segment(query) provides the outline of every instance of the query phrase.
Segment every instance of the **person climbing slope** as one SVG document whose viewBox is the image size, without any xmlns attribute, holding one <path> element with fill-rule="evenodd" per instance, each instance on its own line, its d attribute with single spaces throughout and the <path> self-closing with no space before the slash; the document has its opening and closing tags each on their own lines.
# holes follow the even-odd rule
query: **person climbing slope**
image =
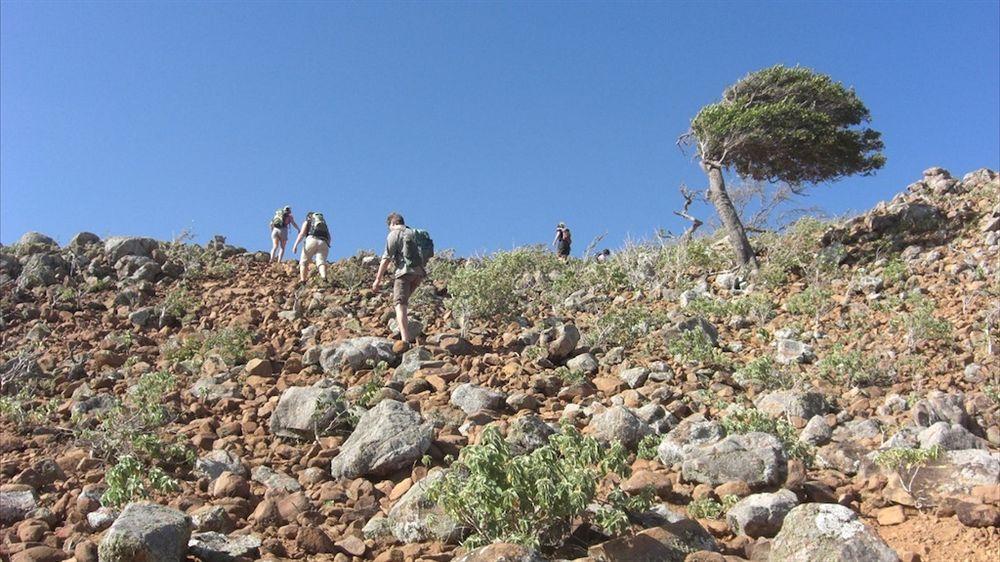
<svg viewBox="0 0 1000 562">
<path fill-rule="evenodd" d="M 271 234 L 272 244 L 272 249 L 270 255 L 270 262 L 279 262 L 283 260 L 286 245 L 288 238 L 288 225 L 294 226 L 297 231 L 301 231 L 292 214 L 292 210 L 290 206 L 286 206 L 277 210 L 269 225 Z"/>
<path fill-rule="evenodd" d="M 562 260 L 567 260 L 570 254 L 571 246 L 571 234 L 565 223 L 561 222 L 557 225 L 555 240 L 554 238 L 553 244 L 557 250 L 557 254 Z"/>
<path fill-rule="evenodd" d="M 377 292 L 390 263 L 394 264 L 393 302 L 395 306 L 396 318 L 402 341 L 408 344 L 415 341 L 415 334 L 410 334 L 408 319 L 408 306 L 409 298 L 426 275 L 425 268 L 426 263 L 433 255 L 433 242 L 426 231 L 407 227 L 402 216 L 394 212 L 389 214 L 386 220 L 389 229 L 386 245 L 372 289 Z"/>
<path fill-rule="evenodd" d="M 331 240 L 329 227 L 322 213 L 316 212 L 309 212 L 296 240 L 293 245 L 293 253 L 297 253 L 300 242 L 305 240 L 299 262 L 300 282 L 305 283 L 307 279 L 308 266 L 310 261 L 315 261 L 321 277 L 325 282 L 327 278 L 327 261 Z"/>
</svg>

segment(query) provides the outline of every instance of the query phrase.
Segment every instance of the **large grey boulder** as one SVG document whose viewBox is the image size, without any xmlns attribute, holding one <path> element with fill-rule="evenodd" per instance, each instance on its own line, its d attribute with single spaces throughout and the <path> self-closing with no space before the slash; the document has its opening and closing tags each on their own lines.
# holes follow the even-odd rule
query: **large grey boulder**
<svg viewBox="0 0 1000 562">
<path fill-rule="evenodd" d="M 802 430 L 799 436 L 799 441 L 816 446 L 820 446 L 829 442 L 833 433 L 832 429 L 826 421 L 824 416 L 817 415 L 810 418 L 806 425 Z"/>
<path fill-rule="evenodd" d="M 815 416 L 827 413 L 830 409 L 827 399 L 822 393 L 813 391 L 779 390 L 760 395 L 755 401 L 755 407 L 773 417 L 796 417 L 809 420 Z"/>
<path fill-rule="evenodd" d="M 37 495 L 35 491 L 31 486 L 20 484 L 7 484 L 0 491 L 0 524 L 8 525 L 23 520 L 26 516 L 37 508 Z"/>
<path fill-rule="evenodd" d="M 262 542 L 257 535 L 236 535 L 229 537 L 217 532 L 206 532 L 193 535 L 189 542 L 189 551 L 204 562 L 234 562 L 239 559 L 256 558 Z"/>
<path fill-rule="evenodd" d="M 902 472 L 887 468 L 883 470 L 889 478 L 883 493 L 886 498 L 896 503 L 913 506 L 937 505 L 947 498 L 968 495 L 974 487 L 1000 484 L 1000 453 L 994 453 L 981 449 L 945 451 L 939 458 L 924 465 L 914 472 Z"/>
<path fill-rule="evenodd" d="M 356 370 L 369 368 L 383 361 L 391 366 L 395 365 L 399 358 L 393 351 L 393 341 L 385 338 L 369 337 L 360 337 L 341 341 L 323 348 L 320 355 L 320 363 L 326 373 L 337 373 L 342 368 L 346 367 Z"/>
<path fill-rule="evenodd" d="M 505 403 L 507 397 L 504 393 L 497 391 L 471 383 L 465 383 L 455 388 L 450 397 L 450 403 L 460 408 L 464 412 L 469 415 L 482 410 L 501 411 L 504 409 Z"/>
<path fill-rule="evenodd" d="M 578 372 L 587 375 L 594 375 L 598 370 L 599 366 L 595 357 L 590 353 L 583 353 L 574 357 L 566 361 L 566 367 L 573 372 Z"/>
<path fill-rule="evenodd" d="M 179 562 L 184 560 L 192 530 L 192 519 L 182 512 L 161 505 L 138 503 L 131 503 L 125 508 L 106 533 L 99 546 L 99 559 L 103 562 L 136 562 L 140 561 Z"/>
<path fill-rule="evenodd" d="M 47 251 L 53 249 L 58 248 L 58 243 L 52 238 L 42 233 L 30 231 L 22 235 L 16 243 L 18 249 L 24 253 L 32 253 L 40 251 Z"/>
<path fill-rule="evenodd" d="M 340 390 L 334 387 L 313 387 L 292 387 L 285 390 L 282 394 L 277 405 L 270 418 L 270 429 L 273 434 L 284 437 L 307 439 L 326 434 L 344 409 Z"/>
<path fill-rule="evenodd" d="M 726 433 L 719 422 L 706 420 L 701 414 L 694 414 L 684 419 L 663 438 L 657 450 L 658 457 L 663 464 L 668 467 L 683 461 L 689 453 L 703 446 L 709 445 L 720 441 Z"/>
<path fill-rule="evenodd" d="M 602 443 L 610 444 L 619 442 L 628 449 L 635 449 L 643 438 L 654 433 L 651 427 L 625 406 L 616 405 L 598 414 L 594 415 L 588 427 L 592 436 Z"/>
<path fill-rule="evenodd" d="M 160 275 L 162 271 L 161 265 L 151 258 L 142 256 L 126 255 L 119 259 L 114 265 L 118 279 L 130 279 L 154 282 Z"/>
<path fill-rule="evenodd" d="M 983 449 L 987 449 L 987 442 L 983 439 L 976 436 L 960 425 L 941 421 L 934 424 L 920 432 L 917 437 L 921 448 L 927 449 L 937 446 L 944 450 Z"/>
<path fill-rule="evenodd" d="M 52 285 L 56 283 L 69 274 L 70 265 L 63 257 L 57 254 L 33 254 L 24 263 L 18 278 L 18 288 L 25 290 Z"/>
<path fill-rule="evenodd" d="M 230 451 L 222 449 L 215 449 L 203 455 L 195 462 L 194 473 L 206 476 L 213 481 L 217 479 L 222 473 L 227 471 L 244 477 L 248 476 L 249 472 L 246 466 L 238 455 Z"/>
<path fill-rule="evenodd" d="M 797 496 L 786 488 L 774 493 L 763 493 L 747 496 L 734 505 L 728 512 L 726 518 L 730 527 L 735 534 L 743 534 L 753 537 L 772 537 L 781 529 L 782 523 L 787 514 L 799 503 Z"/>
<path fill-rule="evenodd" d="M 446 475 L 445 471 L 436 467 L 422 479 L 411 487 L 393 506 L 387 515 L 388 524 L 393 536 L 402 543 L 409 543 L 433 541 L 450 542 L 454 543 L 461 539 L 462 531 L 461 525 L 446 514 L 443 509 L 428 497 L 428 492 L 432 486 Z"/>
<path fill-rule="evenodd" d="M 797 363 L 810 363 L 815 359 L 815 355 L 810 345 L 791 339 L 778 339 L 776 342 L 775 360 L 780 364 L 787 365 Z"/>
<path fill-rule="evenodd" d="M 699 448 L 690 452 L 682 464 L 682 474 L 685 480 L 714 485 L 740 480 L 744 481 L 752 488 L 779 485 L 784 482 L 787 472 L 787 458 L 781 442 L 772 434 L 757 432 L 738 435 L 731 435 L 715 444 Z"/>
<path fill-rule="evenodd" d="M 829 561 L 856 562 L 896 562 L 898 558 L 893 550 L 880 538 L 876 532 L 864 524 L 852 510 L 838 504 L 809 503 L 793 508 L 785 517 L 781 530 L 772 542 L 768 560 L 772 562 L 806 562 Z"/>
<path fill-rule="evenodd" d="M 114 265 L 122 257 L 128 255 L 152 258 L 154 251 L 159 248 L 159 244 L 155 239 L 144 237 L 120 237 L 111 237 L 106 240 L 104 244 L 104 249 L 108 259 L 109 264 Z"/>
<path fill-rule="evenodd" d="M 649 369 L 642 367 L 636 367 L 623 370 L 617 375 L 629 388 L 634 389 L 642 386 L 646 381 L 650 373 Z"/>
<path fill-rule="evenodd" d="M 526 454 L 549 443 L 549 437 L 557 431 L 536 415 L 530 414 L 515 418 L 510 424 L 506 438 L 506 440 L 513 454 Z"/>
<path fill-rule="evenodd" d="M 0 255 L 0 283 L 7 283 L 17 278 L 20 274 L 22 270 L 22 266 L 20 262 L 15 256 L 5 253 Z"/>
<path fill-rule="evenodd" d="M 433 426 L 424 423 L 420 415 L 403 402 L 385 399 L 362 415 L 355 430 L 341 447 L 340 452 L 331 462 L 331 475 L 335 478 L 354 478 L 367 475 L 383 476 L 410 464 L 421 458 L 430 446 L 433 434 Z"/>
<path fill-rule="evenodd" d="M 960 393 L 948 394 L 936 390 L 930 392 L 925 399 L 921 400 L 915 404 L 911 411 L 913 422 L 920 427 L 929 427 L 934 424 L 941 421 L 962 425 L 963 427 L 970 428 L 972 420 L 967 412 L 964 404 L 965 400 L 964 394 Z"/>
<path fill-rule="evenodd" d="M 95 234 L 84 231 L 78 233 L 71 239 L 67 245 L 70 249 L 77 250 L 82 250 L 101 243 L 100 237 Z"/>
<path fill-rule="evenodd" d="M 560 324 L 542 335 L 542 344 L 547 350 L 549 360 L 557 362 L 569 357 L 576 348 L 580 340 L 581 336 L 577 327 L 573 324 Z"/>
<path fill-rule="evenodd" d="M 433 356 L 430 351 L 420 345 L 411 349 L 404 353 L 399 365 L 394 370 L 392 378 L 394 382 L 404 383 L 408 380 L 420 369 L 426 364 L 430 363 L 439 364 L 433 361 Z"/>
</svg>

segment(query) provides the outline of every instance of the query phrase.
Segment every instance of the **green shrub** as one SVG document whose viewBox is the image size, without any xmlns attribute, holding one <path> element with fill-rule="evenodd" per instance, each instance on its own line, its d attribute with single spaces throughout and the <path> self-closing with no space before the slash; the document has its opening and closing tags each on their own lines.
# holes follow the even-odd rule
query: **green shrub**
<svg viewBox="0 0 1000 562">
<path fill-rule="evenodd" d="M 832 292 L 828 289 L 822 287 L 810 286 L 804 290 L 787 298 L 785 303 L 786 309 L 790 314 L 817 319 L 831 309 L 834 303 L 832 301 Z"/>
<path fill-rule="evenodd" d="M 700 500 L 694 500 L 688 504 L 687 509 L 689 517 L 696 519 L 716 519 L 725 514 L 741 499 L 735 495 L 728 495 L 723 497 L 721 502 L 711 498 L 704 498 Z"/>
<path fill-rule="evenodd" d="M 448 286 L 450 299 L 445 303 L 463 326 L 469 320 L 503 320 L 515 317 L 523 313 L 527 302 L 526 293 L 533 275 L 560 269 L 565 266 L 553 254 L 530 248 L 521 248 L 508 252 L 500 252 L 480 261 L 467 261 L 453 273 Z"/>
<path fill-rule="evenodd" d="M 131 502 L 150 497 L 150 490 L 162 493 L 176 491 L 179 487 L 176 481 L 158 467 L 150 467 L 132 455 L 125 455 L 119 459 L 115 465 L 108 469 L 105 475 L 106 490 L 101 497 L 102 505 L 115 508 L 119 508 Z"/>
<path fill-rule="evenodd" d="M 27 387 L 23 387 L 14 395 L 0 396 L 0 418 L 11 422 L 20 428 L 34 427 L 48 425 L 51 421 L 60 404 L 60 400 L 56 398 L 47 399 L 37 396 L 37 393 Z"/>
<path fill-rule="evenodd" d="M 569 534 L 573 522 L 579 518 L 591 520 L 608 532 L 618 534 L 628 527 L 627 509 L 646 509 L 652 498 L 648 495 L 629 498 L 616 486 L 602 499 L 598 493 L 599 485 L 609 473 L 626 478 L 630 471 L 622 444 L 603 447 L 593 438 L 584 436 L 566 423 L 560 432 L 550 437 L 549 444 L 525 455 L 514 456 L 497 429 L 491 426 L 485 429 L 478 444 L 466 446 L 447 474 L 432 487 L 430 495 L 453 518 L 472 531 L 464 546 L 471 547 L 498 541 L 516 543 L 535 548 L 560 545 Z M 602 507 L 592 516 L 587 507 L 596 502 Z"/>
<path fill-rule="evenodd" d="M 759 390 L 771 390 L 792 388 L 794 381 L 779 371 L 773 358 L 769 356 L 762 356 L 751 361 L 734 373 L 733 378 L 738 384 L 745 388 L 752 387 Z"/>
<path fill-rule="evenodd" d="M 846 351 L 842 344 L 837 344 L 818 361 L 818 368 L 821 376 L 834 383 L 853 387 L 880 386 L 891 384 L 891 378 L 887 372 L 879 366 L 878 361 L 871 357 L 864 355 L 858 350 Z"/>
<path fill-rule="evenodd" d="M 668 352 L 686 362 L 721 367 L 727 366 L 729 362 L 720 349 L 714 345 L 709 335 L 701 328 L 683 331 L 671 338 L 667 346 Z"/>
<path fill-rule="evenodd" d="M 886 262 L 883 268 L 883 272 L 882 277 L 885 284 L 890 286 L 902 284 L 909 277 L 909 269 L 905 262 L 898 256 L 894 256 Z"/>
<path fill-rule="evenodd" d="M 187 290 L 184 286 L 178 285 L 168 292 L 164 299 L 162 306 L 165 313 L 184 322 L 189 322 L 194 319 L 195 313 L 201 304 L 198 299 Z"/>
<path fill-rule="evenodd" d="M 252 342 L 252 335 L 250 331 L 241 327 L 228 328 L 195 336 L 190 336 L 164 349 L 164 357 L 171 362 L 176 363 L 191 360 L 199 356 L 203 358 L 210 354 L 217 354 L 229 365 L 237 365 L 245 362 L 248 357 L 249 347 Z"/>
<path fill-rule="evenodd" d="M 328 265 L 328 275 L 335 285 L 353 293 L 370 286 L 374 280 L 375 272 L 372 266 L 367 266 L 362 263 L 365 257 L 375 255 L 370 252 L 362 251 L 349 258 L 332 263 Z"/>
<path fill-rule="evenodd" d="M 615 307 L 598 317 L 593 325 L 586 332 L 586 339 L 589 346 L 614 347 L 619 346 L 630 347 L 635 346 L 636 342 L 662 326 L 667 319 L 665 314 L 653 311 L 644 305 L 633 304 L 622 307 Z"/>
<path fill-rule="evenodd" d="M 713 317 L 726 319 L 736 316 L 740 316 L 748 318 L 760 325 L 764 324 L 774 316 L 774 303 L 770 298 L 762 294 L 754 294 L 727 299 L 715 298 L 700 296 L 689 301 L 686 308 L 695 315 L 707 317 Z"/>
<path fill-rule="evenodd" d="M 908 311 L 892 321 L 894 325 L 904 330 L 907 343 L 912 351 L 922 343 L 929 341 L 946 341 L 952 337 L 952 325 L 948 321 L 934 316 L 936 306 L 933 300 L 922 295 L 914 295 L 906 299 L 905 303 Z"/>
<path fill-rule="evenodd" d="M 785 420 L 773 418 L 766 413 L 756 409 L 738 406 L 729 410 L 720 422 L 728 434 L 744 434 L 754 432 L 760 432 L 772 434 L 780 440 L 787 455 L 792 458 L 799 458 L 808 465 L 812 462 L 814 451 L 812 447 L 799 441 L 796 431 L 792 425 Z"/>
<path fill-rule="evenodd" d="M 659 445 L 662 439 L 662 436 L 650 434 L 646 436 L 639 442 L 637 450 L 637 457 L 640 459 L 651 460 L 657 458 Z"/>
</svg>

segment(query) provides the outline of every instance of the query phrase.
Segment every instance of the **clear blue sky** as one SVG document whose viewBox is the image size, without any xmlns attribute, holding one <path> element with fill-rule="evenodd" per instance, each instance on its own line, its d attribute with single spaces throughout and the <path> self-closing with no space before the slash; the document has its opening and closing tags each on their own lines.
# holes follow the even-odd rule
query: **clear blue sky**
<svg viewBox="0 0 1000 562">
<path fill-rule="evenodd" d="M 332 225 L 335 257 L 383 244 L 387 211 L 401 210 L 410 223 L 430 230 L 439 248 L 452 247 L 465 254 L 551 240 L 555 223 L 563 219 L 573 227 L 577 255 L 594 235 L 607 231 L 606 246 L 617 247 L 627 236 L 644 237 L 660 226 L 680 232 L 678 184 L 705 185 L 700 169 L 674 145 L 700 107 L 719 98 L 724 87 L 749 72 L 778 63 L 808 65 L 854 87 L 872 111 L 874 127 L 884 132 L 888 164 L 876 177 L 848 179 L 816 189 L 807 201 L 835 213 L 865 209 L 901 190 L 926 168 L 940 164 L 958 175 L 983 166 L 1000 167 L 1000 3 L 982 2 L 593 3 L 589 2 L 418 3 L 260 2 L 2 2 L 0 12 L 0 242 L 11 243 L 26 230 L 41 230 L 65 243 L 76 231 L 149 235 L 163 239 L 190 227 L 201 241 L 218 232 L 253 250 L 268 246 L 267 223 L 275 208 L 291 203 L 300 219 L 308 208 L 322 210 Z"/>
</svg>

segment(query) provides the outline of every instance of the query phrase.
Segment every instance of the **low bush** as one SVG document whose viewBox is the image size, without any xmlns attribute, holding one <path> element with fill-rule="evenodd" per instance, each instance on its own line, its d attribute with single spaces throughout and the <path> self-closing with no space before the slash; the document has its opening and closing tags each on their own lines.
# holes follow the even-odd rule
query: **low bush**
<svg viewBox="0 0 1000 562">
<path fill-rule="evenodd" d="M 735 372 L 733 376 L 735 382 L 745 388 L 752 388 L 760 390 L 790 389 L 794 384 L 793 379 L 778 370 L 774 359 L 769 356 L 762 356 L 751 361 Z"/>
<path fill-rule="evenodd" d="M 834 383 L 859 388 L 869 386 L 883 386 L 891 383 L 892 379 L 889 373 L 880 367 L 877 360 L 856 350 L 847 351 L 842 344 L 837 344 L 818 361 L 818 368 L 821 376 Z"/>
<path fill-rule="evenodd" d="M 602 497 L 598 492 L 600 483 L 611 473 L 626 478 L 630 472 L 625 450 L 619 443 L 606 448 L 566 423 L 560 432 L 550 437 L 549 444 L 525 455 L 514 456 L 495 426 L 485 429 L 478 444 L 466 446 L 445 476 L 432 487 L 430 495 L 453 518 L 473 532 L 464 543 L 469 548 L 493 542 L 511 542 L 535 548 L 560 546 L 568 536 L 573 522 L 579 519 L 590 520 L 611 534 L 620 533 L 628 527 L 627 511 L 647 508 L 651 500 L 649 494 L 629 498 L 616 486 Z M 590 510 L 595 503 L 601 506 L 595 511 Z"/>
<path fill-rule="evenodd" d="M 667 351 L 684 362 L 723 367 L 728 366 L 729 362 L 720 349 L 714 345 L 709 335 L 703 329 L 698 328 L 680 332 L 667 343 Z"/>
<path fill-rule="evenodd" d="M 633 304 L 623 307 L 616 307 L 599 316 L 593 325 L 587 329 L 585 335 L 587 343 L 591 346 L 614 347 L 618 346 L 633 347 L 638 341 L 663 325 L 667 319 L 665 314 L 650 310 L 647 306 Z"/>
<path fill-rule="evenodd" d="M 728 410 L 720 422 L 728 434 L 744 434 L 754 432 L 760 432 L 772 434 L 780 440 L 787 455 L 792 458 L 797 458 L 810 465 L 814 456 L 814 451 L 812 447 L 798 440 L 797 432 L 791 424 L 784 420 L 773 418 L 766 413 L 756 409 L 737 406 Z"/>
<path fill-rule="evenodd" d="M 721 502 L 711 498 L 704 498 L 700 500 L 694 500 L 688 504 L 687 509 L 689 517 L 696 519 L 717 519 L 724 515 L 741 499 L 735 495 L 727 495 L 722 498 Z"/>
</svg>

